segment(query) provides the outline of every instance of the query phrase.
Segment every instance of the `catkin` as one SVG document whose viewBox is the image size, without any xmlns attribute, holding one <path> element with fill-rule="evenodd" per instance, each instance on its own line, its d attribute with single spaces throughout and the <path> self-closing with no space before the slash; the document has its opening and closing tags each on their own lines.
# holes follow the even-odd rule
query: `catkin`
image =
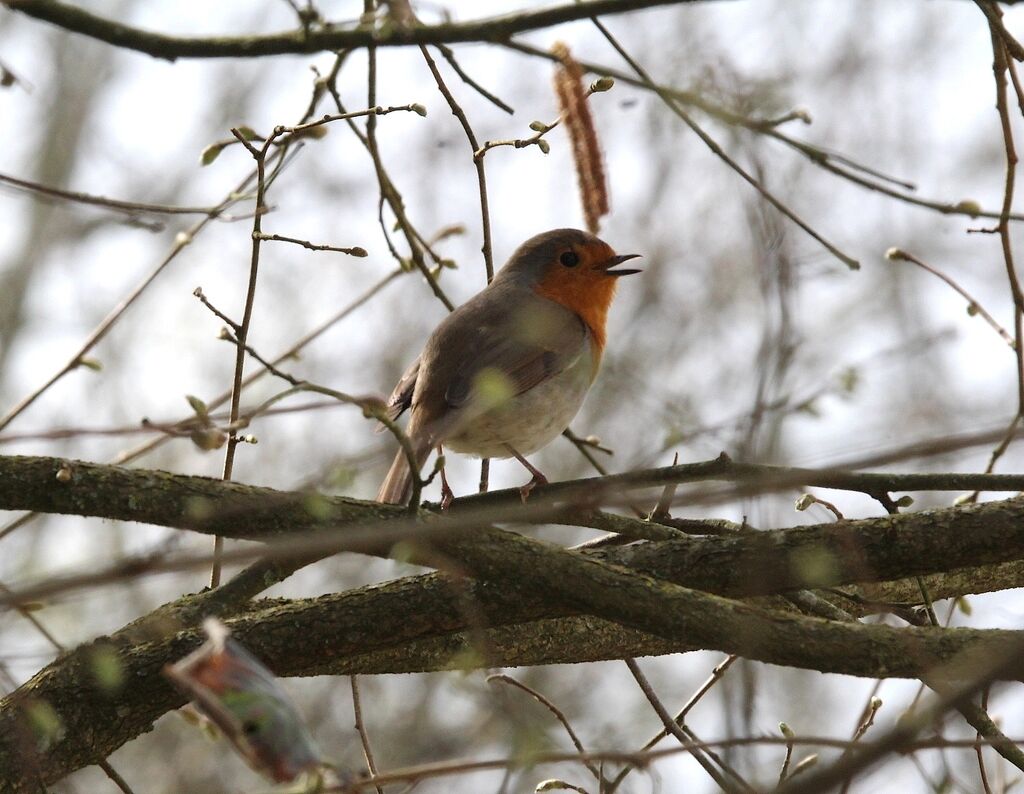
<svg viewBox="0 0 1024 794">
<path fill-rule="evenodd" d="M 559 60 L 554 77 L 554 87 L 563 121 L 570 139 L 578 180 L 584 217 L 588 231 L 595 234 L 599 229 L 599 219 L 609 213 L 609 198 L 602 155 L 594 122 L 590 112 L 583 80 L 583 70 L 564 43 L 557 42 L 551 50 Z"/>
</svg>

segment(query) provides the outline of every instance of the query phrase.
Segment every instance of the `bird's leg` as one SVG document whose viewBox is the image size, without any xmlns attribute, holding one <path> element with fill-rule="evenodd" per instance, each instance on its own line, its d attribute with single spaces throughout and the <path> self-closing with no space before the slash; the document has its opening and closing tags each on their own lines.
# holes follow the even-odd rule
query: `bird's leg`
<svg viewBox="0 0 1024 794">
<path fill-rule="evenodd" d="M 511 446 L 507 445 L 505 446 L 513 456 L 531 473 L 532 477 L 530 481 L 519 489 L 521 498 L 524 504 L 525 504 L 532 490 L 538 485 L 545 485 L 549 482 L 545 475 L 535 467 L 523 456 Z"/>
<path fill-rule="evenodd" d="M 442 511 L 446 511 L 450 506 L 455 496 L 447 480 L 445 472 L 445 467 L 441 466 L 439 470 L 441 481 L 441 501 L 440 506 Z M 443 456 L 443 448 L 439 444 L 437 451 L 439 456 Z"/>
</svg>

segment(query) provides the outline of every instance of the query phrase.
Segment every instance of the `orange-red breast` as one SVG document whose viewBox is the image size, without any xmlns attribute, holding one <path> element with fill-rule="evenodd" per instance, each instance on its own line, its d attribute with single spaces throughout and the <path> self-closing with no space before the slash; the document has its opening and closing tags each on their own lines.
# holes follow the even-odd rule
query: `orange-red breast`
<svg viewBox="0 0 1024 794">
<path fill-rule="evenodd" d="M 396 418 L 408 408 L 411 414 L 406 431 L 415 452 L 417 466 L 421 468 L 434 446 L 483 457 L 526 456 L 546 445 L 566 428 L 578 411 L 598 371 L 606 339 L 606 319 L 618 277 L 640 271 L 616 267 L 637 255 L 617 255 L 609 245 L 588 232 L 572 229 L 558 229 L 535 236 L 521 245 L 485 289 L 450 314 L 429 337 L 420 356 L 403 375 L 388 401 L 389 415 Z M 407 457 L 400 449 L 378 493 L 378 502 L 401 503 L 409 498 L 412 476 Z"/>
</svg>

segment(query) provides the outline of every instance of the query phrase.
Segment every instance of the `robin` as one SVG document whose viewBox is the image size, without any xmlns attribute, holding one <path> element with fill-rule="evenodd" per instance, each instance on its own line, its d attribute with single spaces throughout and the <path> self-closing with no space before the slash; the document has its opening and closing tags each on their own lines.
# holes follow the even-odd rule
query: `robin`
<svg viewBox="0 0 1024 794">
<path fill-rule="evenodd" d="M 574 229 L 558 229 L 535 236 L 520 246 L 487 287 L 444 319 L 428 339 L 421 354 L 400 379 L 388 401 L 388 415 L 393 419 L 410 409 L 407 431 L 419 469 L 435 446 L 486 458 L 517 458 L 532 473 L 532 480 L 521 489 L 524 500 L 533 487 L 547 479 L 524 458 L 549 443 L 571 423 L 597 374 L 606 339 L 606 317 L 620 276 L 641 272 L 617 266 L 640 255 L 617 255 L 609 245 L 590 233 Z M 378 493 L 378 502 L 403 503 L 410 497 L 413 474 L 406 454 L 400 449 Z M 453 498 L 442 473 L 443 505 Z"/>
</svg>

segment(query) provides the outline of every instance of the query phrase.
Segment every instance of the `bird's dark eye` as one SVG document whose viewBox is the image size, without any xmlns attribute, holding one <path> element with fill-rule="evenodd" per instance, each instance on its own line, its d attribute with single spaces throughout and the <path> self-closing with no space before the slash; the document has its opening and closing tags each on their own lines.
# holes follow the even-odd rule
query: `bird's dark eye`
<svg viewBox="0 0 1024 794">
<path fill-rule="evenodd" d="M 578 265 L 580 261 L 579 257 L 575 252 L 570 250 L 565 252 L 560 255 L 559 260 L 562 265 L 566 267 L 574 267 Z"/>
</svg>

